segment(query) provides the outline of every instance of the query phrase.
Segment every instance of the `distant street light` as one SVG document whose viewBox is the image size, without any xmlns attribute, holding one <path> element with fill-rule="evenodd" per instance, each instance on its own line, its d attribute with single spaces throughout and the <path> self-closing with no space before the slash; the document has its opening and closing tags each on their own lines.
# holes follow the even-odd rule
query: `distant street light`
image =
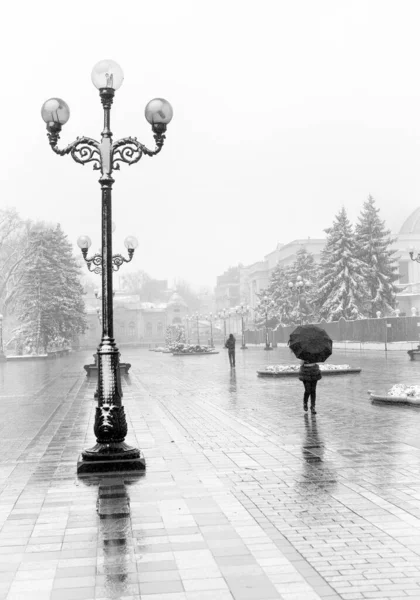
<svg viewBox="0 0 420 600">
<path fill-rule="evenodd" d="M 224 336 L 223 347 L 225 344 L 227 339 L 226 326 L 226 321 L 230 318 L 230 314 L 228 309 L 225 308 L 220 311 L 219 311 L 218 315 L 219 319 L 223 320 L 224 328 Z"/>
<path fill-rule="evenodd" d="M 213 347 L 214 347 L 213 336 L 213 314 L 211 311 L 210 314 L 205 317 L 206 319 L 210 324 L 210 346 Z"/>
<path fill-rule="evenodd" d="M 145 117 L 152 126 L 156 147 L 151 151 L 132 136 L 113 141 L 110 126 L 111 108 L 116 90 L 121 86 L 124 76 L 121 67 L 113 61 L 105 60 L 96 64 L 92 71 L 92 82 L 99 91 L 104 113 L 104 126 L 100 142 L 88 137 L 80 137 L 63 149 L 57 147 L 62 127 L 70 118 L 70 110 L 66 103 L 58 98 L 51 98 L 42 105 L 41 114 L 47 125 L 49 143 L 53 151 L 60 156 L 70 154 L 75 161 L 81 164 L 92 163 L 94 169 L 102 172 L 99 181 L 102 193 L 102 236 L 101 253 L 87 259 L 87 251 L 91 244 L 90 240 L 86 235 L 79 238 L 78 243 L 89 270 L 102 275 L 102 337 L 97 351 L 98 365 L 98 404 L 95 415 L 94 431 L 97 439 L 96 445 L 82 452 L 77 467 L 78 473 L 126 470 L 145 470 L 145 460 L 140 450 L 125 443 L 127 424 L 123 405 L 119 366 L 119 352 L 114 339 L 112 284 L 113 270 L 118 270 L 123 263 L 131 261 L 137 242 L 133 237 L 126 238 L 125 243 L 130 258 L 126 259 L 120 255 L 112 256 L 112 202 L 113 170 L 120 170 L 120 163 L 135 164 L 144 155 L 153 156 L 159 153 L 163 147 L 167 125 L 172 119 L 173 111 L 171 105 L 161 97 L 148 102 L 145 111 Z"/>
<path fill-rule="evenodd" d="M 289 281 L 288 286 L 293 294 L 297 294 L 298 302 L 299 315 L 300 319 L 300 324 L 303 324 L 302 311 L 301 295 L 306 293 L 311 285 L 311 284 L 308 280 L 304 280 L 300 275 L 298 275 L 295 282 Z"/>
<path fill-rule="evenodd" d="M 244 317 L 248 315 L 250 311 L 249 306 L 245 305 L 240 305 L 240 306 L 236 308 L 236 312 L 241 316 L 241 328 L 242 342 L 241 349 L 247 349 L 247 347 L 245 341 L 245 340 Z"/>
<path fill-rule="evenodd" d="M 192 316 L 187 315 L 185 319 L 186 321 L 186 341 L 189 345 L 190 341 L 190 336 L 189 325 L 193 318 Z"/>
<path fill-rule="evenodd" d="M 266 331 L 265 338 L 266 338 L 265 345 L 265 350 L 271 350 L 272 348 L 269 343 L 268 324 L 268 315 L 270 311 L 275 305 L 274 301 L 269 299 L 268 296 L 264 296 L 260 301 L 257 308 L 259 312 L 265 315 L 265 333 Z"/>
</svg>

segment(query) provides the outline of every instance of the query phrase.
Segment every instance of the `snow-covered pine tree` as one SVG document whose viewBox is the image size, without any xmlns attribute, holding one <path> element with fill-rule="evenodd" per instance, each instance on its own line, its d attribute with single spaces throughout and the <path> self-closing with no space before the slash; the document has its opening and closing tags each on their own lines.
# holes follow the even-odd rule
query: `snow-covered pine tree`
<svg viewBox="0 0 420 600">
<path fill-rule="evenodd" d="M 258 295 L 261 301 L 265 297 L 274 302 L 273 308 L 269 310 L 268 318 L 276 317 L 279 322 L 286 325 L 291 322 L 290 317 L 293 307 L 292 297 L 287 283 L 291 280 L 292 274 L 291 266 L 285 267 L 281 265 L 277 265 L 271 274 L 268 287 Z M 265 323 L 265 311 L 259 311 L 258 316 L 257 325 L 262 327 Z"/>
<path fill-rule="evenodd" d="M 58 266 L 59 280 L 59 288 L 57 285 L 57 294 L 55 300 L 57 304 L 56 320 L 58 325 L 58 332 L 59 336 L 70 342 L 75 335 L 83 333 L 86 329 L 87 325 L 85 313 L 85 304 L 83 298 L 84 291 L 80 279 L 80 275 L 81 267 L 79 267 L 76 259 L 73 254 L 72 246 L 67 237 L 62 230 L 59 223 L 53 232 L 54 240 L 54 246 L 56 253 L 56 262 Z"/>
<path fill-rule="evenodd" d="M 299 275 L 305 284 L 298 298 L 296 292 L 289 289 L 289 293 L 292 299 L 293 308 L 290 314 L 290 318 L 292 322 L 297 323 L 304 321 L 310 317 L 314 317 L 316 305 L 315 303 L 318 287 L 318 266 L 315 262 L 314 255 L 303 246 L 296 252 L 296 259 L 291 267 L 289 274 L 291 277 L 290 281 L 295 284 Z"/>
<path fill-rule="evenodd" d="M 332 227 L 325 229 L 327 236 L 327 242 L 321 256 L 318 290 L 316 302 L 319 316 L 329 321 L 337 321 L 341 316 L 350 321 L 361 318 L 365 315 L 368 308 L 368 295 L 366 287 L 366 268 L 364 263 L 356 257 L 355 243 L 353 229 L 348 219 L 344 206 L 336 216 Z"/>
<path fill-rule="evenodd" d="M 385 228 L 385 222 L 379 218 L 379 210 L 376 206 L 374 198 L 370 195 L 364 203 L 355 228 L 356 254 L 357 258 L 365 263 L 367 276 L 366 283 L 369 295 L 370 305 L 370 314 L 372 318 L 376 317 L 376 312 L 380 311 L 385 316 L 395 309 L 398 289 L 394 283 L 398 279 L 397 268 L 395 264 L 395 255 L 396 251 L 391 249 L 392 244 L 391 231 Z"/>
<path fill-rule="evenodd" d="M 277 318 L 280 323 L 287 325 L 294 323 L 300 323 L 301 319 L 307 318 L 311 314 L 313 314 L 315 307 L 315 301 L 317 274 L 317 266 L 312 253 L 308 252 L 306 248 L 303 247 L 298 250 L 295 262 L 291 265 L 285 267 L 280 265 L 276 267 L 271 275 L 268 287 L 261 293 L 260 298 L 267 296 L 270 300 L 274 301 L 275 307 L 269 312 Z M 304 281 L 308 281 L 309 285 L 299 301 L 296 295 L 289 287 L 290 282 L 295 283 L 298 274 L 302 277 Z"/>
<path fill-rule="evenodd" d="M 38 354 L 46 351 L 48 344 L 61 337 L 70 343 L 75 334 L 84 332 L 86 328 L 85 308 L 82 296 L 83 289 L 79 281 L 79 270 L 69 242 L 59 226 L 54 228 L 39 225 L 33 227 L 29 234 L 29 250 L 22 265 L 23 276 L 18 284 L 16 307 L 15 312 L 21 324 L 19 328 L 20 337 L 24 345 L 29 346 Z"/>
</svg>

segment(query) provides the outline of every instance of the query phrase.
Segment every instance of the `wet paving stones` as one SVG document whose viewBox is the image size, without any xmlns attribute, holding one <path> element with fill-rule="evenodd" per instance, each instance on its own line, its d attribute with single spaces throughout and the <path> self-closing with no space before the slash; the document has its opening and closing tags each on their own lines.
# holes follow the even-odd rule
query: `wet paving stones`
<svg viewBox="0 0 420 600">
<path fill-rule="evenodd" d="M 413 407 L 371 405 L 365 390 L 384 391 L 396 382 L 417 382 L 419 367 L 403 353 L 335 353 L 333 362 L 363 366 L 362 374 L 323 378 L 319 386 L 318 413 L 315 418 L 301 411 L 302 384 L 296 379 L 260 379 L 255 370 L 268 362 L 290 362 L 289 350 L 273 350 L 268 358 L 261 349 L 238 353 L 236 372 L 229 369 L 226 354 L 188 358 L 124 349 L 124 356 L 133 366 L 123 385 L 129 431 L 127 442 L 144 450 L 147 472 L 76 477 L 76 462 L 81 450 L 94 444 L 93 427 L 95 382 L 86 379 L 83 367 L 90 353 L 73 354 L 37 369 L 30 367 L 14 386 L 17 365 L 1 365 L 3 418 L 0 422 L 0 599 L 69 600 L 117 599 L 174 600 L 336 600 L 420 598 L 420 412 Z"/>
</svg>

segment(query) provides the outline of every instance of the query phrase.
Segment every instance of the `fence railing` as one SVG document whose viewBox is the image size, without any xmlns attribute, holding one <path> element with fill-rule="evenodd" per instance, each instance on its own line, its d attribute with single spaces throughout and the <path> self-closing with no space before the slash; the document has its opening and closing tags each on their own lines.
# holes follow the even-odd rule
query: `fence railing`
<svg viewBox="0 0 420 600">
<path fill-rule="evenodd" d="M 351 341 L 364 343 L 371 342 L 389 343 L 396 342 L 420 342 L 420 317 L 390 317 L 386 318 L 364 319 L 349 321 L 343 318 L 335 322 L 327 322 L 324 320 L 314 324 L 318 325 L 327 331 L 333 341 Z M 291 332 L 296 328 L 296 325 L 283 327 L 278 325 L 275 330 L 269 329 L 269 339 L 270 343 L 287 343 Z M 252 331 L 249 330 L 245 331 L 245 337 L 246 343 L 255 344 L 261 344 L 265 342 L 265 328 Z"/>
</svg>

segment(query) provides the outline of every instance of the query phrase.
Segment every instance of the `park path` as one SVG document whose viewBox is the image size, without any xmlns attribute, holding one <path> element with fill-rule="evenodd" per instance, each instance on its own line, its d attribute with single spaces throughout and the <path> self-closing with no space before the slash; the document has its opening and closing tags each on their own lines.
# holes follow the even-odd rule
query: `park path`
<svg viewBox="0 0 420 600">
<path fill-rule="evenodd" d="M 387 357 L 378 353 L 335 353 L 333 362 L 363 367 L 362 375 L 324 377 L 319 386 L 319 414 L 314 418 L 301 412 L 302 384 L 296 379 L 257 379 L 255 369 L 266 362 L 291 362 L 290 351 L 282 349 L 267 353 L 260 349 L 238 352 L 236 371 L 229 370 L 226 354 L 198 357 L 175 357 L 139 350 L 123 349 L 123 358 L 133 365 L 123 391 L 129 426 L 128 442 L 141 447 L 147 459 L 145 476 L 121 475 L 76 478 L 75 468 L 79 451 L 93 442 L 94 382 L 87 382 L 81 367 L 91 356 L 85 352 L 55 361 L 42 372 L 30 369 L 14 384 L 19 368 L 11 363 L 2 367 L 0 393 L 2 403 L 0 481 L 0 598 L 45 600 L 131 598 L 154 600 L 327 600 L 368 598 L 395 599 L 420 596 L 420 411 L 412 407 L 371 405 L 365 390 L 382 390 L 399 381 L 416 381 L 419 368 L 402 353 Z"/>
</svg>

